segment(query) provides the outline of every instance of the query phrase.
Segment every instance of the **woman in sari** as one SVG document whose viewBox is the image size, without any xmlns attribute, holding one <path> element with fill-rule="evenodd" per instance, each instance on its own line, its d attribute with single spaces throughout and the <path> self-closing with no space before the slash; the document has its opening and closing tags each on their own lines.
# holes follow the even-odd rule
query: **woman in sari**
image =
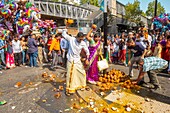
<svg viewBox="0 0 170 113">
<path fill-rule="evenodd" d="M 102 54 L 101 49 L 101 45 L 100 38 L 99 34 L 95 34 L 94 37 L 95 38 L 90 37 L 91 34 L 96 27 L 97 26 L 93 25 L 92 28 L 87 35 L 87 37 L 86 37 L 89 42 L 89 50 L 90 54 L 89 59 L 89 66 L 87 68 L 88 72 L 87 70 L 87 81 L 92 84 L 96 84 L 96 81 L 98 81 L 99 77 L 98 75 L 99 73 L 98 69 L 97 64 L 100 54 Z"/>
<path fill-rule="evenodd" d="M 14 68 L 15 67 L 14 58 L 13 50 L 12 45 L 12 41 L 8 41 L 7 43 L 7 47 L 6 58 L 6 67 L 12 69 L 10 68 Z"/>
</svg>

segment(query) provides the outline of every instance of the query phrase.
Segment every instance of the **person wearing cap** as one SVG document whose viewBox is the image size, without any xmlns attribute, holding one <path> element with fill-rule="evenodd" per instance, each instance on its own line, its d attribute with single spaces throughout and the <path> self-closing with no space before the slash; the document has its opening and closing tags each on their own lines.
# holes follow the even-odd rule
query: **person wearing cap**
<svg viewBox="0 0 170 113">
<path fill-rule="evenodd" d="M 139 74 L 137 79 L 132 82 L 135 84 L 140 84 L 140 82 L 144 82 L 144 79 L 143 78 L 146 73 L 148 74 L 150 82 L 149 80 L 149 82 L 150 84 L 144 86 L 148 86 L 146 87 L 151 88 L 152 91 L 160 91 L 161 89 L 161 87 L 158 80 L 157 75 L 158 73 L 164 69 L 166 69 L 168 66 L 168 62 L 166 60 L 156 57 L 145 57 L 147 58 L 140 59 L 139 64 L 140 69 L 139 70 Z"/>
<path fill-rule="evenodd" d="M 69 95 L 75 93 L 76 90 L 79 89 L 84 89 L 86 86 L 86 73 L 83 65 L 81 61 L 81 57 L 80 54 L 83 48 L 86 53 L 87 59 L 86 57 L 85 64 L 87 65 L 90 63 L 88 62 L 89 56 L 89 50 L 86 44 L 83 40 L 84 40 L 84 34 L 81 32 L 78 33 L 76 38 L 68 35 L 66 30 L 65 28 L 62 32 L 62 35 L 69 43 L 67 58 L 67 67 L 66 84 L 66 95 Z"/>
<path fill-rule="evenodd" d="M 53 37 L 52 42 L 50 46 L 48 55 L 51 55 L 52 52 L 53 59 L 52 60 L 51 68 L 53 71 L 56 66 L 57 66 L 59 58 L 58 53 L 59 55 L 60 49 L 60 44 L 61 34 L 57 33 L 59 34 L 56 34 L 54 38 Z"/>
</svg>

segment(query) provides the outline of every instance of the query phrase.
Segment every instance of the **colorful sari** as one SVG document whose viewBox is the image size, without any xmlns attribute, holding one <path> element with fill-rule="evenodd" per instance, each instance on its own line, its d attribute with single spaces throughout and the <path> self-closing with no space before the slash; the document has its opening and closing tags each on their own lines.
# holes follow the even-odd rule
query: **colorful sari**
<svg viewBox="0 0 170 113">
<path fill-rule="evenodd" d="M 12 47 L 9 45 L 8 46 L 6 54 L 6 67 L 9 68 L 14 68 L 15 67 L 14 58 Z"/>
<path fill-rule="evenodd" d="M 100 47 L 100 42 L 97 42 L 99 43 L 93 46 L 91 46 L 89 47 L 90 55 L 89 59 L 90 63 L 90 67 L 88 68 L 87 75 L 87 80 L 90 81 L 98 81 L 99 77 L 98 75 L 99 73 L 97 63 L 99 58 L 98 55 L 98 48 L 100 48 L 99 45 Z"/>
</svg>

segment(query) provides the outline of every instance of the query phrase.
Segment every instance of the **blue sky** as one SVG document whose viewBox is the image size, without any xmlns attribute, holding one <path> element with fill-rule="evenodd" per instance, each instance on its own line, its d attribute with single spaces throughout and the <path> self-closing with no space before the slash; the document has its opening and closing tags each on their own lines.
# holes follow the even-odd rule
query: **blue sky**
<svg viewBox="0 0 170 113">
<path fill-rule="evenodd" d="M 162 3 L 160 4 L 165 8 L 166 12 L 166 13 L 170 13 L 170 0 L 159 0 L 157 1 Z M 140 6 L 141 4 L 140 8 L 145 12 L 147 9 L 148 3 L 154 0 L 139 0 L 140 2 Z M 118 1 L 125 5 L 129 2 L 132 3 L 133 3 L 134 0 L 116 0 Z"/>
</svg>

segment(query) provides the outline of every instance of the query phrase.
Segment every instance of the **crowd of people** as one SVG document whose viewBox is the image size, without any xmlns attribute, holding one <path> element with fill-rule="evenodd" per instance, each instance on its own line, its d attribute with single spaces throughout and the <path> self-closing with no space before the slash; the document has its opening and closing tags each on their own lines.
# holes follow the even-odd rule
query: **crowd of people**
<svg viewBox="0 0 170 113">
<path fill-rule="evenodd" d="M 59 65 L 65 68 L 67 67 L 67 85 L 68 93 L 72 93 L 78 88 L 86 86 L 86 78 L 89 83 L 94 84 L 98 81 L 99 77 L 99 72 L 97 63 L 103 56 L 104 52 L 103 48 L 104 40 L 103 36 L 99 33 L 95 31 L 96 26 L 94 24 L 89 32 L 89 33 L 85 35 L 81 31 L 77 34 L 76 38 L 69 34 L 67 34 L 67 29 L 58 29 L 57 34 L 52 34 L 47 28 L 44 33 L 40 34 L 31 33 L 27 36 L 22 36 L 15 34 L 11 35 L 9 32 L 5 37 L 0 36 L 0 44 L 1 64 L 0 69 L 9 69 L 14 68 L 17 66 L 24 66 L 37 67 L 42 66 L 43 63 L 51 63 L 50 69 L 53 70 Z M 123 32 L 119 34 L 112 35 L 108 34 L 107 39 L 108 48 L 107 51 L 107 56 L 106 58 L 109 63 L 115 63 L 121 64 L 125 66 L 129 66 L 129 76 L 132 77 L 133 75 L 133 65 L 136 63 L 138 67 L 140 67 L 141 57 L 142 59 L 153 56 L 159 58 L 164 59 L 169 62 L 167 70 L 168 74 L 170 71 L 170 31 L 162 32 L 158 30 L 148 32 L 146 28 L 142 27 L 136 32 L 131 32 L 127 33 Z"/>
<path fill-rule="evenodd" d="M 107 42 L 108 46 L 106 58 L 108 62 L 113 63 L 120 63 L 125 65 L 125 66 L 129 65 L 129 77 L 133 77 L 133 64 L 136 63 L 139 67 L 139 74 L 137 79 L 132 81 L 135 84 L 142 85 L 150 88 L 154 91 L 162 90 L 157 77 L 158 72 L 167 69 L 168 73 L 170 69 L 170 63 L 168 64 L 170 56 L 170 39 L 169 30 L 165 34 L 153 31 L 151 32 L 154 34 L 149 34 L 147 28 L 141 27 L 137 33 L 129 32 L 128 36 L 123 32 L 120 36 L 117 34 L 112 36 L 108 35 Z M 66 82 L 67 86 L 66 87 L 67 89 L 66 94 L 69 95 L 75 92 L 78 88 L 84 89 L 86 86 L 86 81 L 92 84 L 96 84 L 99 79 L 99 67 L 98 62 L 103 56 L 103 45 L 104 43 L 103 36 L 100 36 L 100 33 L 94 32 L 96 27 L 94 24 L 91 29 L 87 35 L 83 35 L 80 31 L 76 37 L 76 38 L 71 36 L 67 34 L 65 30 L 62 31 L 62 37 L 66 39 L 69 42 L 67 58 L 68 58 L 67 67 L 67 76 Z M 144 83 L 144 76 L 147 72 L 150 84 Z M 83 53 L 80 51 L 84 50 Z M 82 61 L 80 60 L 82 56 Z M 164 45 L 161 44 L 164 43 Z M 80 55 L 83 54 L 85 55 Z"/>
</svg>

